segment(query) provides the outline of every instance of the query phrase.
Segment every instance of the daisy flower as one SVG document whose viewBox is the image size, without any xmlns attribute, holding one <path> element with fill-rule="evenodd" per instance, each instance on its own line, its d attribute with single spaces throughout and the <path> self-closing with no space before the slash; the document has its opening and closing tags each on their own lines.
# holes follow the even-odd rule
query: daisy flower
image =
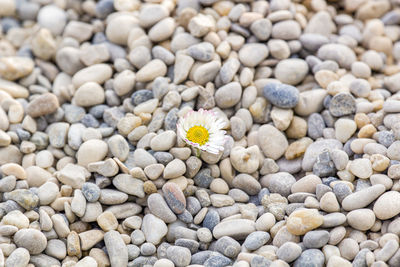
<svg viewBox="0 0 400 267">
<path fill-rule="evenodd" d="M 225 126 L 225 122 L 216 115 L 213 111 L 200 109 L 199 111 L 190 111 L 182 118 L 178 122 L 177 126 L 177 130 L 178 136 L 184 140 L 188 144 L 197 149 L 199 155 L 200 150 L 208 152 L 213 154 L 217 154 L 224 149 L 225 137 L 225 131 L 221 129 Z"/>
</svg>

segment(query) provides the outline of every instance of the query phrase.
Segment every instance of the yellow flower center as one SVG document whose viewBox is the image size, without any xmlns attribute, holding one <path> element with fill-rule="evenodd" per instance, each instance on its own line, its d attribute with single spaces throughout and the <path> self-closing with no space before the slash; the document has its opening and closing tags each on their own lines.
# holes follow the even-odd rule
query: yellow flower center
<svg viewBox="0 0 400 267">
<path fill-rule="evenodd" d="M 207 129 L 202 126 L 193 126 L 188 130 L 186 138 L 190 141 L 194 143 L 196 143 L 200 145 L 204 145 L 208 141 L 209 137 L 209 134 Z"/>
</svg>

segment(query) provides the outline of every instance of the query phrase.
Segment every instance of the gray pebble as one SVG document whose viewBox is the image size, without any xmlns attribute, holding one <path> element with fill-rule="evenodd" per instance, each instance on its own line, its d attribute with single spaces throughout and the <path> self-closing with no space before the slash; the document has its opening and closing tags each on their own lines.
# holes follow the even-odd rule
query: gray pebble
<svg viewBox="0 0 400 267">
<path fill-rule="evenodd" d="M 100 197 L 100 189 L 96 184 L 88 182 L 87 182 L 83 184 L 82 188 L 82 192 L 88 202 L 96 202 Z"/>
</svg>

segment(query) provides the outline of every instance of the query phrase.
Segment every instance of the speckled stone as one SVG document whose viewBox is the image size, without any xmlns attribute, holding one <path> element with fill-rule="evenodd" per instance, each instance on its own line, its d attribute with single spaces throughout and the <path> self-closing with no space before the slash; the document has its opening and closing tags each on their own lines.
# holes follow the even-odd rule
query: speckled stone
<svg viewBox="0 0 400 267">
<path fill-rule="evenodd" d="M 299 100 L 299 93 L 298 89 L 293 86 L 285 84 L 275 83 L 268 83 L 263 89 L 263 94 L 266 99 L 274 105 L 283 108 L 292 108 L 296 106 Z"/>
</svg>

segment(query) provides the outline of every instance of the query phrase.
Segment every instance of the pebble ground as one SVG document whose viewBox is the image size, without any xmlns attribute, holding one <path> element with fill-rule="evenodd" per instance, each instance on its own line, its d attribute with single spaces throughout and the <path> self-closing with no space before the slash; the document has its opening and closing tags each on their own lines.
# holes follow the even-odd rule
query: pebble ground
<svg viewBox="0 0 400 267">
<path fill-rule="evenodd" d="M 175 267 L 289 267 L 400 267 L 400 199 L 400 2 L 396 0 L 273 0 L 269 1 L 185 0 L 0 0 L 0 267 L 132 267 L 136 266 Z M 176 121 L 190 110 L 211 109 L 226 122 L 227 137 L 224 151 L 217 155 L 202 153 L 200 159 L 176 134 Z"/>
</svg>

